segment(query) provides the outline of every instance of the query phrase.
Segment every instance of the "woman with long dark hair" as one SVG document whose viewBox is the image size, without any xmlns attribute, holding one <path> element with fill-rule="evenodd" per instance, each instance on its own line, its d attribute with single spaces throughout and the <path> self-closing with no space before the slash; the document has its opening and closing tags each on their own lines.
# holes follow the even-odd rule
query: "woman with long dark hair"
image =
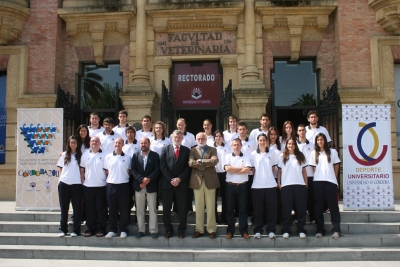
<svg viewBox="0 0 400 267">
<path fill-rule="evenodd" d="M 292 217 L 291 215 L 292 207 L 295 206 L 298 221 L 297 228 L 300 238 L 306 238 L 306 231 L 304 228 L 306 221 L 307 199 L 307 186 L 308 180 L 306 170 L 305 168 L 307 165 L 304 154 L 299 150 L 295 139 L 289 138 L 286 143 L 284 151 L 280 156 L 278 162 L 278 186 L 281 190 L 282 200 L 282 228 L 283 238 L 289 238 L 290 230 L 292 223 Z"/>
<path fill-rule="evenodd" d="M 59 237 L 64 237 L 68 231 L 68 226 L 67 221 L 70 202 L 72 203 L 74 213 L 73 224 L 73 232 L 71 233 L 71 237 L 80 235 L 80 231 L 82 208 L 82 183 L 79 166 L 82 153 L 78 146 L 78 138 L 73 134 L 68 140 L 66 147 L 66 151 L 62 153 L 57 164 L 60 169 L 60 176 L 58 188 L 60 206 L 61 210 L 61 216 L 59 232 Z"/>
<path fill-rule="evenodd" d="M 78 141 L 78 148 L 80 148 L 82 153 L 82 154 L 90 149 L 90 140 L 89 131 L 88 127 L 84 124 L 80 124 L 82 125 L 79 125 L 76 131 L 76 136 L 79 136 Z"/>
<path fill-rule="evenodd" d="M 282 128 L 282 136 L 280 137 L 281 149 L 282 153 L 283 151 L 286 143 L 289 138 L 296 140 L 296 135 L 294 130 L 294 126 L 292 122 L 290 121 L 285 121 Z"/>
<path fill-rule="evenodd" d="M 316 237 L 321 238 L 326 232 L 324 228 L 324 218 L 323 214 L 325 201 L 326 201 L 330 210 L 331 220 L 333 226 L 331 238 L 338 239 L 341 233 L 340 226 L 340 216 L 337 193 L 338 187 L 337 177 L 341 161 L 336 150 L 328 147 L 327 137 L 322 133 L 318 133 L 315 138 L 315 149 L 311 154 L 309 163 L 313 168 L 315 172 L 313 182 L 313 197 L 315 218 L 317 225 L 317 232 Z"/>
<path fill-rule="evenodd" d="M 267 137 L 263 132 L 257 136 L 258 149 L 251 153 L 251 162 L 255 172 L 252 187 L 252 198 L 254 210 L 254 238 L 257 239 L 261 238 L 263 232 L 264 222 L 264 214 L 266 211 L 267 217 L 267 227 L 266 231 L 270 239 L 276 238 L 275 237 L 277 214 L 277 184 L 273 174 L 273 168 L 277 163 L 277 159 L 274 155 L 274 152 L 269 151 Z"/>
<path fill-rule="evenodd" d="M 267 136 L 268 140 L 270 153 L 274 154 L 274 157 L 278 159 L 281 153 L 281 144 L 279 138 L 279 131 L 276 127 L 272 126 L 270 127 L 269 127 Z M 281 224 L 282 212 L 281 191 L 277 189 L 277 224 Z M 273 172 L 276 182 L 278 181 L 277 179 L 278 167 L 274 165 Z"/>
</svg>

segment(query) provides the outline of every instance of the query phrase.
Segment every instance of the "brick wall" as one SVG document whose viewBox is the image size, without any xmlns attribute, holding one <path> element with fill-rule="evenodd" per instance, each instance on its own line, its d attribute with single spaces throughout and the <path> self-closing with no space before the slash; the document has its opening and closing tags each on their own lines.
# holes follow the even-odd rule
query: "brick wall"
<svg viewBox="0 0 400 267">
<path fill-rule="evenodd" d="M 380 36 L 391 35 L 385 32 L 375 19 L 375 13 L 368 5 L 367 1 L 363 0 L 338 0 L 338 5 L 336 22 L 338 29 L 337 28 L 336 42 L 338 49 L 338 65 L 335 67 L 339 78 L 338 82 L 339 88 L 364 87 L 368 87 L 372 86 L 372 79 L 370 41 L 370 36 Z"/>
</svg>

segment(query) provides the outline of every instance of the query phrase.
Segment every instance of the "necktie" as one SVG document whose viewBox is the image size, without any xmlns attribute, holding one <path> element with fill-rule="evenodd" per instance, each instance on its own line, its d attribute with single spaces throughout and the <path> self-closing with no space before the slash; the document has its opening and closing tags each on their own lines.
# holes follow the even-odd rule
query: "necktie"
<svg viewBox="0 0 400 267">
<path fill-rule="evenodd" d="M 179 153 L 179 149 L 177 145 L 175 148 L 175 158 L 178 159 Z"/>
</svg>

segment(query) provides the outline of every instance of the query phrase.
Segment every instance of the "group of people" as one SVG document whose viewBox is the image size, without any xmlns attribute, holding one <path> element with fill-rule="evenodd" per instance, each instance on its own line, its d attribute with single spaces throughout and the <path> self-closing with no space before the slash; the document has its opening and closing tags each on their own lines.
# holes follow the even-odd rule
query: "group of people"
<svg viewBox="0 0 400 267">
<path fill-rule="evenodd" d="M 171 221 L 171 211 L 173 203 L 179 219 L 177 231 L 179 238 L 184 238 L 187 224 L 187 214 L 192 211 L 192 201 L 194 196 L 196 215 L 196 225 L 192 238 L 198 238 L 204 235 L 204 209 L 207 213 L 206 230 L 211 239 L 216 238 L 217 224 L 227 224 L 226 239 L 233 238 L 237 226 L 242 237 L 249 240 L 248 226 L 254 224 L 254 239 L 262 238 L 265 224 L 268 238 L 276 238 L 276 225 L 281 223 L 283 238 L 289 238 L 294 218 L 300 238 L 306 238 L 305 224 L 308 211 L 311 223 L 317 226 L 316 238 L 320 238 L 326 234 L 324 227 L 324 211 L 329 208 L 333 226 L 331 238 L 338 239 L 340 235 L 340 216 L 338 204 L 338 184 L 337 179 L 340 163 L 337 151 L 329 147 L 330 138 L 328 131 L 318 124 L 318 113 L 312 109 L 307 116 L 310 125 L 297 125 L 297 138 L 293 123 L 289 121 L 284 122 L 281 137 L 277 128 L 270 125 L 269 114 L 261 114 L 260 126 L 247 135 L 248 129 L 245 122 L 239 122 L 237 116 L 229 116 L 229 129 L 224 131 L 216 130 L 213 134 L 211 120 L 207 119 L 202 123 L 204 131 L 194 135 L 186 131 L 186 121 L 182 118 L 178 119 L 176 129 L 168 138 L 165 125 L 161 120 L 152 125 L 151 116 L 145 115 L 142 119 L 142 129 L 138 131 L 127 123 L 128 113 L 124 110 L 118 114 L 119 123 L 115 128 L 113 119 L 108 117 L 103 120 L 103 126 L 99 126 L 100 118 L 98 113 L 90 114 L 90 126 L 79 125 L 76 135 L 69 137 L 65 151 L 61 155 L 58 162 L 61 174 L 58 188 L 61 213 L 59 236 L 65 236 L 68 231 L 68 210 L 71 202 L 73 210 L 73 236 L 79 236 L 83 205 L 85 209 L 87 230 L 83 235 L 110 238 L 117 236 L 118 226 L 121 238 L 127 238 L 130 214 L 135 202 L 138 227 L 137 239 L 146 235 L 145 212 L 147 205 L 149 212 L 149 232 L 152 238 L 158 238 L 158 199 L 162 200 L 165 238 L 170 238 L 175 233 Z M 222 208 L 221 217 L 217 211 L 217 196 L 221 196 Z M 109 226 L 107 235 L 105 229 L 108 221 Z"/>
</svg>

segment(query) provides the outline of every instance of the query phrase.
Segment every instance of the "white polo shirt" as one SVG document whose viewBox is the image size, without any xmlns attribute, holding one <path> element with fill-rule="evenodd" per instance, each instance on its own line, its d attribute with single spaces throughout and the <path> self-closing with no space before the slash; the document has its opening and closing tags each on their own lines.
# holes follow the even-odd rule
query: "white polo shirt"
<svg viewBox="0 0 400 267">
<path fill-rule="evenodd" d="M 285 165 L 283 162 L 283 154 L 279 156 L 278 163 L 278 168 L 282 170 L 281 179 L 281 185 L 282 187 L 290 185 L 305 185 L 305 183 L 302 172 L 302 169 L 307 166 L 307 162 L 301 163 L 301 165 L 300 166 L 298 162 L 295 155 L 289 155 L 289 159 L 286 163 Z"/>
<path fill-rule="evenodd" d="M 309 164 L 312 166 L 316 167 L 316 170 L 314 174 L 314 177 L 313 181 L 325 181 L 333 183 L 337 185 L 337 179 L 335 174 L 333 165 L 338 164 L 341 162 L 338 155 L 337 151 L 334 149 L 330 149 L 331 155 L 330 154 L 331 161 L 330 163 L 328 162 L 326 153 L 325 152 L 320 152 L 319 155 L 318 160 L 318 164 L 316 164 L 315 155 L 314 150 L 311 154 Z"/>
<path fill-rule="evenodd" d="M 231 141 L 234 139 L 239 137 L 239 134 L 236 132 L 231 132 L 230 129 L 223 131 L 224 138 L 224 142 L 225 144 L 230 146 L 231 145 Z"/>
<path fill-rule="evenodd" d="M 247 137 L 246 138 L 245 140 L 241 140 L 242 145 L 241 152 L 244 154 L 249 156 L 250 158 L 251 153 L 257 149 L 257 143 L 253 140 Z"/>
<path fill-rule="evenodd" d="M 100 133 L 104 132 L 104 128 L 102 126 L 98 127 L 100 128 L 94 129 L 90 126 L 88 126 L 89 132 L 89 136 L 92 137 L 96 136 Z"/>
<path fill-rule="evenodd" d="M 64 165 L 64 163 L 66 152 L 63 152 L 59 159 L 58 164 L 57 162 L 57 167 L 62 168 L 62 171 L 60 176 L 59 181 L 69 185 L 76 184 L 81 184 L 80 172 L 78 162 L 76 159 L 75 154 L 71 154 L 71 161 L 66 165 Z"/>
<path fill-rule="evenodd" d="M 312 129 L 310 126 L 306 126 L 306 137 L 309 142 L 313 144 L 314 144 L 316 135 L 319 133 L 323 133 L 326 137 L 328 143 L 331 142 L 331 139 L 329 134 L 326 128 L 322 126 L 318 126 L 316 129 Z"/>
<path fill-rule="evenodd" d="M 278 149 L 276 144 L 272 145 L 271 144 L 269 148 L 270 152 L 270 153 L 274 153 L 274 158 L 275 156 L 276 160 L 278 160 L 280 155 L 282 154 L 280 150 Z M 274 177 L 277 178 L 277 173 L 278 169 L 277 165 L 275 166 L 274 167 Z"/>
<path fill-rule="evenodd" d="M 258 129 L 253 129 L 250 134 L 249 138 L 254 141 L 257 142 L 257 138 L 259 134 L 264 133 L 266 135 L 268 135 L 268 130 L 266 131 L 264 131 L 260 128 L 256 128 Z"/>
<path fill-rule="evenodd" d="M 225 172 L 224 167 L 226 165 L 225 162 L 225 156 L 231 153 L 231 148 L 226 144 L 222 143 L 222 145 L 221 146 L 217 146 L 215 142 L 213 147 L 215 147 L 217 151 L 217 156 L 219 160 L 217 165 L 215 166 L 216 170 L 217 173 L 221 173 Z"/>
<path fill-rule="evenodd" d="M 104 154 L 106 155 L 113 152 L 114 150 L 114 143 L 116 139 L 121 137 L 121 136 L 113 131 L 111 131 L 110 135 L 107 135 L 104 131 L 96 136 L 100 139 L 101 145 L 100 147 Z"/>
<path fill-rule="evenodd" d="M 127 140 L 126 133 L 126 127 L 130 126 L 127 123 L 125 127 L 121 127 L 120 125 L 115 126 L 112 130 L 116 133 L 120 135 L 123 140 L 125 141 Z"/>
<path fill-rule="evenodd" d="M 83 185 L 87 187 L 101 187 L 106 186 L 106 174 L 103 168 L 104 164 L 105 156 L 106 156 L 100 149 L 96 154 L 90 150 L 82 155 L 81 160 L 80 167 L 85 169 L 85 179 Z"/>
<path fill-rule="evenodd" d="M 314 145 L 307 140 L 306 139 L 306 143 L 301 143 L 298 138 L 296 141 L 299 149 L 304 155 L 306 159 L 306 162 L 309 162 L 311 154 L 314 150 Z M 307 174 L 308 177 L 312 177 L 314 174 L 314 172 L 312 166 L 308 165 L 306 168 Z"/>
<path fill-rule="evenodd" d="M 197 145 L 194 135 L 192 133 L 185 131 L 183 134 L 183 138 L 181 144 L 182 145 L 190 149 L 193 147 Z M 173 134 L 171 134 L 169 138 L 172 144 L 173 141 L 173 137 L 172 139 Z"/>
<path fill-rule="evenodd" d="M 82 155 L 86 152 L 90 150 L 90 147 L 85 147 L 84 143 L 83 145 L 82 143 L 81 148 Z"/>
<path fill-rule="evenodd" d="M 146 137 L 150 139 L 150 137 L 154 136 L 153 135 L 152 130 L 151 128 L 149 132 L 145 132 L 142 128 L 142 130 L 136 131 L 135 139 L 139 141 L 140 143 L 141 138 Z"/>
<path fill-rule="evenodd" d="M 265 153 L 261 153 L 258 149 L 251 153 L 251 161 L 252 165 L 255 169 L 255 172 L 253 181 L 252 188 L 272 188 L 277 187 L 277 185 L 272 169 L 273 166 L 277 165 L 277 158 L 274 151 L 270 151 Z"/>
<path fill-rule="evenodd" d="M 234 153 L 230 153 L 225 156 L 225 166 L 229 165 L 233 167 L 239 167 L 244 168 L 246 167 L 251 168 L 251 164 L 250 157 L 241 153 L 240 156 L 236 156 Z M 248 181 L 248 174 L 236 174 L 227 172 L 226 181 L 226 182 L 237 183 L 243 183 Z"/>
<path fill-rule="evenodd" d="M 139 141 L 138 141 L 135 139 L 133 143 L 129 143 L 128 140 L 125 141 L 122 149 L 124 153 L 131 157 L 133 157 L 133 155 L 141 150 Z"/>
<path fill-rule="evenodd" d="M 214 138 L 212 133 L 210 136 L 207 136 L 207 140 L 206 143 L 207 145 L 212 147 L 214 143 Z"/>
<path fill-rule="evenodd" d="M 103 168 L 109 172 L 107 177 L 106 182 L 112 184 L 117 184 L 128 183 L 129 181 L 129 173 L 131 162 L 131 157 L 123 153 L 123 151 L 121 155 L 118 155 L 113 152 L 108 154 L 107 155 L 104 162 L 104 166 Z"/>
<path fill-rule="evenodd" d="M 165 137 L 164 137 L 161 139 L 155 139 L 157 138 L 153 136 L 151 137 L 150 138 L 150 150 L 156 152 L 161 158 L 161 155 L 163 147 L 167 146 L 173 143 L 171 141 L 169 138 Z"/>
</svg>

